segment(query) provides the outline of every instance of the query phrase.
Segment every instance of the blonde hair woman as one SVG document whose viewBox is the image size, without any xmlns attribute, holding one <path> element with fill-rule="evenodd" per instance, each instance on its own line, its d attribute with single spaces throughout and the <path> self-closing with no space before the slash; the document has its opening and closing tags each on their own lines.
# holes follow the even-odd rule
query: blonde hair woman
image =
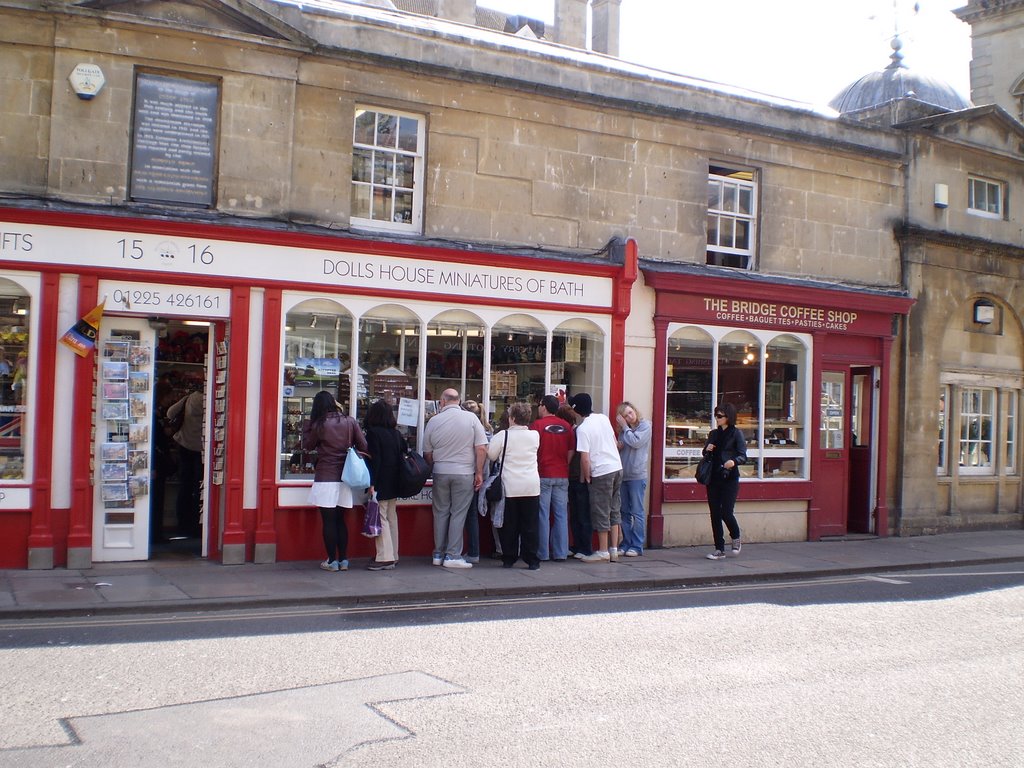
<svg viewBox="0 0 1024 768">
<path fill-rule="evenodd" d="M 623 468 L 623 477 L 620 489 L 622 542 L 619 548 L 626 557 L 642 556 L 646 533 L 646 515 L 644 501 L 648 479 L 648 468 L 652 436 L 651 424 L 632 403 L 625 401 L 617 407 L 617 441 Z"/>
</svg>

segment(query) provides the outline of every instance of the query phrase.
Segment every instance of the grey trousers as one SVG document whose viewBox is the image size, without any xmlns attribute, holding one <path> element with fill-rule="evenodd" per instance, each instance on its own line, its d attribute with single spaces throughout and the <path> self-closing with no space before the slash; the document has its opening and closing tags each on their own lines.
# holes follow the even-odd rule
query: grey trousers
<svg viewBox="0 0 1024 768">
<path fill-rule="evenodd" d="M 473 495 L 474 475 L 434 474 L 433 478 L 432 491 L 432 505 L 434 528 L 434 554 L 447 555 L 453 558 L 458 558 L 462 556 L 463 534 L 466 514 Z"/>
</svg>

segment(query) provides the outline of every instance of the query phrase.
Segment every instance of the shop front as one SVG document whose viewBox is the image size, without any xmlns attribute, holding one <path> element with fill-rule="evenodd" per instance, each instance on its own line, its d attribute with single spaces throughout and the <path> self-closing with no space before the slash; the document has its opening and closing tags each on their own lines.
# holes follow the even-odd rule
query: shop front
<svg viewBox="0 0 1024 768">
<path fill-rule="evenodd" d="M 0 396 L 1 429 L 0 566 L 37 568 L 196 554 L 229 563 L 319 558 L 319 515 L 306 502 L 316 456 L 303 451 L 297 436 L 315 393 L 328 390 L 360 422 L 372 401 L 387 399 L 410 446 L 420 450 L 424 424 L 435 414 L 440 393 L 449 386 L 484 406 L 488 423 L 496 429 L 509 402 L 588 390 L 604 407 L 620 398 L 624 327 L 637 266 L 634 242 L 615 247 L 612 259 L 535 258 L 239 227 L 13 209 L 0 211 L 4 237 L 0 263 L 0 384 L 10 387 L 10 404 Z M 402 555 L 428 554 L 432 547 L 429 485 L 419 498 L 402 501 Z M 201 442 L 190 452 L 164 418 L 169 407 L 194 392 L 201 407 Z M 61 333 L 102 302 L 105 308 L 94 350 L 81 358 L 59 341 Z M 352 536 L 353 557 L 372 554 L 370 541 Z M 358 508 L 348 523 L 357 529 Z"/>
<path fill-rule="evenodd" d="M 654 412 L 663 425 L 652 450 L 650 537 L 653 545 L 686 545 L 706 542 L 708 535 L 705 489 L 693 479 L 717 402 L 732 402 L 738 410 L 737 424 L 747 439 L 748 464 L 741 467 L 741 489 L 737 508 L 746 537 L 755 541 L 811 540 L 853 533 L 888 535 L 887 480 L 889 476 L 888 391 L 895 318 L 908 312 L 912 301 L 902 296 L 880 292 L 831 289 L 803 282 L 713 277 L 658 265 L 643 268 L 645 281 L 656 293 L 655 330 Z"/>
</svg>

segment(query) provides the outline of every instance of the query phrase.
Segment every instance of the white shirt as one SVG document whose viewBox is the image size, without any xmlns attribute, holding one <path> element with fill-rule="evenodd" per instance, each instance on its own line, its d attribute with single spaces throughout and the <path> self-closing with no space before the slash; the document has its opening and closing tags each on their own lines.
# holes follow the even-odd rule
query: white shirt
<svg viewBox="0 0 1024 768">
<path fill-rule="evenodd" d="M 590 477 L 598 477 L 623 469 L 617 445 L 615 433 L 607 416 L 600 413 L 592 413 L 576 428 L 577 451 L 581 453 L 588 453 L 590 462 Z"/>
</svg>

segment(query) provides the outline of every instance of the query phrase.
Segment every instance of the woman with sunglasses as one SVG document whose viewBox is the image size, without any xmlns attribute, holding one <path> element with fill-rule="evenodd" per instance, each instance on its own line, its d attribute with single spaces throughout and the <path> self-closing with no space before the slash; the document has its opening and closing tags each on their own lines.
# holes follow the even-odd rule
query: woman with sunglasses
<svg viewBox="0 0 1024 768">
<path fill-rule="evenodd" d="M 738 494 L 739 478 L 738 464 L 746 464 L 745 436 L 735 425 L 737 408 L 731 403 L 723 403 L 714 410 L 716 428 L 710 432 L 703 454 L 711 457 L 713 466 L 711 481 L 706 488 L 715 546 L 715 551 L 707 555 L 708 559 L 715 560 L 725 558 L 723 523 L 727 526 L 731 537 L 731 552 L 733 556 L 739 555 L 741 550 L 741 532 L 734 513 L 735 502 Z"/>
</svg>

